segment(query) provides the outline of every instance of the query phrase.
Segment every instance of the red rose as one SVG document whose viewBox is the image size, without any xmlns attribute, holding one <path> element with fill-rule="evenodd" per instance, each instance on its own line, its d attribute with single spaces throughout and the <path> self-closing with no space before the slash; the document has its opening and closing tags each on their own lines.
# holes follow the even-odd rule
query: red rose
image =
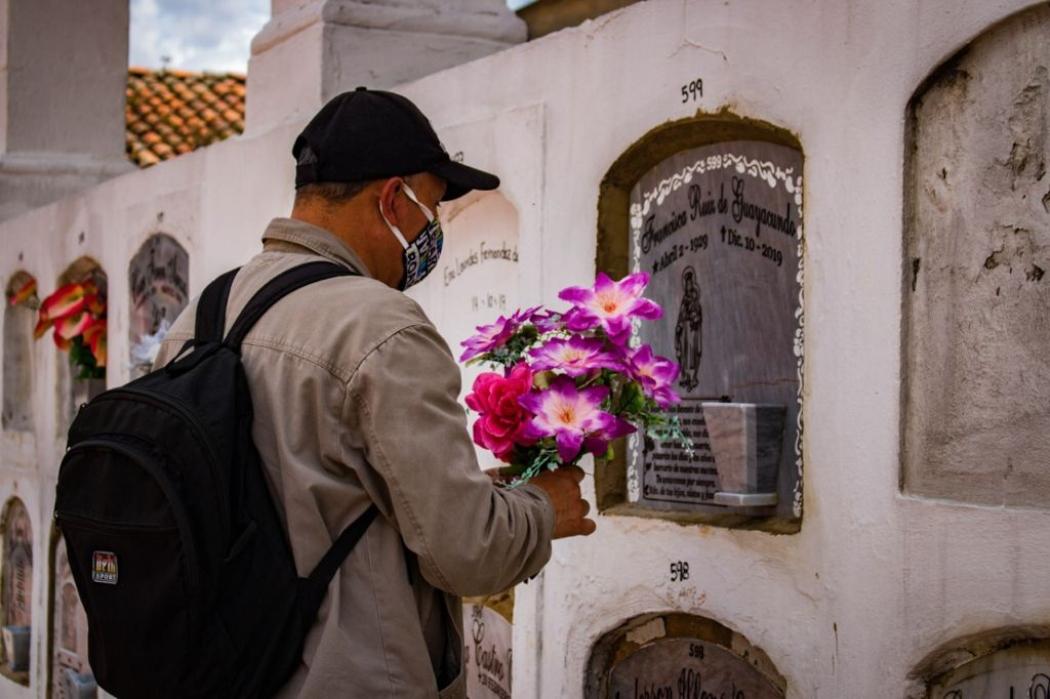
<svg viewBox="0 0 1050 699">
<path fill-rule="evenodd" d="M 533 417 L 531 413 L 519 404 L 518 398 L 531 390 L 533 378 L 531 370 L 525 364 L 519 364 L 506 377 L 490 372 L 480 374 L 473 384 L 472 391 L 465 399 L 467 406 L 480 414 L 473 428 L 473 437 L 476 444 L 490 450 L 501 460 L 509 463 L 516 444 L 527 443 L 521 433 L 524 427 Z"/>
</svg>

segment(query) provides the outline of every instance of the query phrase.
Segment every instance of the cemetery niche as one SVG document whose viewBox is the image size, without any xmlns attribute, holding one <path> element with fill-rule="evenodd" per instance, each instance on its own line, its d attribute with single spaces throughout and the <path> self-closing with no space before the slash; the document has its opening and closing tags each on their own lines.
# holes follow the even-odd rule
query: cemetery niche
<svg viewBox="0 0 1050 699">
<path fill-rule="evenodd" d="M 172 237 L 164 234 L 154 234 L 146 241 L 132 259 L 129 266 L 130 315 L 129 332 L 129 352 L 132 380 L 149 372 L 162 340 L 173 322 L 189 301 L 189 256 L 185 249 Z"/>
<path fill-rule="evenodd" d="M 604 466 L 598 480 L 599 507 L 616 512 L 787 532 L 797 532 L 802 512 L 802 471 L 801 412 L 803 368 L 803 281 L 802 151 L 790 134 L 748 121 L 729 121 L 721 119 L 680 122 L 656 130 L 619 159 L 605 179 L 599 209 L 599 268 L 616 277 L 638 271 L 651 275 L 646 296 L 663 306 L 663 318 L 635 326 L 634 338 L 680 364 L 677 388 L 683 401 L 671 410 L 693 442 L 692 450 L 653 434 L 628 437 L 622 457 Z"/>
<path fill-rule="evenodd" d="M 3 342 L 3 393 L 2 426 L 5 431 L 32 432 L 33 425 L 32 381 L 33 333 L 39 301 L 35 277 L 21 270 L 13 275 L 7 285 L 5 300 Z"/>
<path fill-rule="evenodd" d="M 1050 229 L 1047 225 L 1050 203 L 1046 171 L 1050 160 L 1048 67 L 1050 63 L 1050 5 L 1041 2 L 990 27 L 928 75 L 912 96 L 905 115 L 902 365 L 901 488 L 910 495 L 997 506 L 1047 508 L 1050 489 L 1050 365 L 1046 351 L 1050 338 L 1046 309 L 1050 303 Z"/>
<path fill-rule="evenodd" d="M 510 699 L 512 686 L 513 624 L 514 590 L 510 589 L 502 593 L 486 597 L 464 598 L 463 603 L 464 653 L 463 664 L 466 680 L 467 695 L 472 699 Z"/>
<path fill-rule="evenodd" d="M 81 335 L 64 349 L 60 347 L 57 353 L 57 380 L 56 384 L 58 413 L 56 425 L 59 436 L 64 437 L 79 406 L 103 392 L 106 386 L 105 366 L 98 366 L 98 361 Z M 86 285 L 97 291 L 98 303 L 95 313 L 104 320 L 107 312 L 108 283 L 106 274 L 99 263 L 90 257 L 84 256 L 71 263 L 57 280 L 57 289 L 68 288 L 68 285 Z M 105 333 L 104 329 L 101 355 L 104 359 Z M 44 337 L 50 338 L 50 333 Z"/>
<path fill-rule="evenodd" d="M 2 655 L 0 669 L 7 676 L 22 684 L 28 685 L 30 665 L 32 617 L 33 561 L 32 527 L 28 513 L 22 501 L 13 497 L 5 507 L 2 520 L 3 534 L 2 572 L 0 576 L 0 607 L 4 623 L 0 627 L 0 639 L 2 643 Z"/>
<path fill-rule="evenodd" d="M 88 638 L 87 617 L 79 598 L 68 559 L 64 540 L 56 530 L 52 537 L 52 575 L 50 615 L 50 672 L 49 695 L 52 699 L 92 699 L 97 696 L 97 686 L 89 664 L 87 648 Z"/>
<path fill-rule="evenodd" d="M 763 651 L 752 645 L 741 635 L 713 620 L 681 613 L 645 614 L 602 636 L 592 651 L 584 686 L 584 699 L 639 699 L 643 697 L 675 699 L 702 699 L 706 697 L 724 697 L 728 699 L 784 699 L 786 692 L 786 681 Z"/>
<path fill-rule="evenodd" d="M 925 658 L 909 676 L 924 688 L 915 689 L 908 696 L 924 696 L 928 699 L 979 699 L 985 697 L 1044 699 L 1050 696 L 1050 642 L 1045 625 L 998 629 L 953 640 Z"/>
<path fill-rule="evenodd" d="M 514 205 L 499 192 L 472 193 L 459 200 L 444 204 L 441 215 L 445 238 L 444 249 L 436 268 L 425 281 L 410 290 L 408 294 L 421 305 L 457 357 L 462 351 L 461 342 L 474 334 L 476 326 L 490 323 L 499 315 L 509 315 L 521 305 L 519 273 L 519 217 Z M 465 366 L 460 362 L 462 376 L 461 399 L 469 392 L 477 375 L 486 370 L 483 366 Z M 479 447 L 477 453 L 482 468 L 492 468 L 501 464 L 490 452 Z"/>
</svg>

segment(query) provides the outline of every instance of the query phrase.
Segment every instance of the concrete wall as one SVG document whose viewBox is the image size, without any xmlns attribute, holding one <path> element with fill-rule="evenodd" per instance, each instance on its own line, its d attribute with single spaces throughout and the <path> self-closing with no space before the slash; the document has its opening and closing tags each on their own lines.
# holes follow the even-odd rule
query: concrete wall
<svg viewBox="0 0 1050 699">
<path fill-rule="evenodd" d="M 451 151 L 501 172 L 506 201 L 487 210 L 508 231 L 513 208 L 518 236 L 518 304 L 557 304 L 557 290 L 594 277 L 599 183 L 615 159 L 646 132 L 665 121 L 726 109 L 794 132 L 805 151 L 806 278 L 805 513 L 800 533 L 784 535 L 603 515 L 595 537 L 558 543 L 545 574 L 516 591 L 513 695 L 520 698 L 581 697 L 590 648 L 601 635 L 643 612 L 682 611 L 712 618 L 763 650 L 785 679 L 789 698 L 920 696 L 909 674 L 924 658 L 956 637 L 1001 627 L 1045 622 L 1050 614 L 1045 582 L 1050 576 L 1050 516 L 1045 509 L 975 505 L 901 494 L 900 481 L 905 116 L 913 93 L 939 64 L 991 25 L 1033 3 L 1026 0 L 841 2 L 834 0 L 805 2 L 649 0 L 595 21 L 402 86 L 430 117 Z M 265 221 L 288 211 L 292 195 L 291 143 L 301 119 L 166 162 L 0 224 L 2 279 L 23 268 L 39 278 L 44 293 L 71 260 L 90 254 L 109 272 L 111 386 L 127 379 L 128 262 L 150 233 L 167 232 L 189 251 L 191 295 L 214 276 L 254 254 Z M 34 518 L 35 561 L 45 561 L 57 466 L 62 450 L 55 398 L 56 349 L 44 340 L 34 346 L 35 439 L 5 435 L 0 501 L 17 492 Z M 30 689 L 1 684 L 3 697 L 43 696 L 48 566 L 35 565 L 34 672 Z M 458 294 L 461 308 L 479 288 L 418 289 L 423 304 L 439 304 L 441 294 Z M 704 82 L 703 98 L 682 103 L 681 86 L 700 77 Z M 689 580 L 671 583 L 667 568 L 676 560 L 690 563 Z M 593 498 L 593 477 L 583 487 Z"/>
<path fill-rule="evenodd" d="M 124 92 L 127 84 L 128 8 L 127 0 L 103 0 L 87 3 L 60 0 L 1 0 L 0 7 L 0 220 L 56 200 L 133 168 L 124 156 Z"/>
</svg>

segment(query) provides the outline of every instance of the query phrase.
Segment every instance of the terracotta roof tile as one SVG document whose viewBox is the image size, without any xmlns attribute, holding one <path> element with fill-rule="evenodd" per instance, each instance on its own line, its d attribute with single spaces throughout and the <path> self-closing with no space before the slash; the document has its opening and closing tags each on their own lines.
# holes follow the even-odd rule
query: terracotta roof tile
<svg viewBox="0 0 1050 699">
<path fill-rule="evenodd" d="M 132 67 L 129 71 L 126 99 L 126 154 L 131 161 L 143 168 L 161 161 L 243 132 L 244 127 L 245 79 L 243 75 L 232 73 L 202 73 L 180 70 L 154 70 Z"/>
</svg>

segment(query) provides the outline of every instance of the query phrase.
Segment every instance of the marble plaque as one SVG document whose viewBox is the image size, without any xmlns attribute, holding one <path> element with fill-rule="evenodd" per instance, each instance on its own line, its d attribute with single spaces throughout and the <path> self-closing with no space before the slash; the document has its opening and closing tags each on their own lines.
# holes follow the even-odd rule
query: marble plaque
<svg viewBox="0 0 1050 699">
<path fill-rule="evenodd" d="M 489 607 L 479 604 L 463 604 L 465 637 L 464 664 L 467 683 L 467 696 L 471 699 L 508 699 L 511 695 L 512 641 L 512 625 L 501 615 Z"/>
<path fill-rule="evenodd" d="M 3 343 L 3 396 L 2 427 L 6 430 L 32 431 L 33 427 L 32 365 L 34 348 L 33 339 L 33 330 L 36 320 L 36 311 L 23 304 L 16 306 L 7 306 L 4 310 Z"/>
<path fill-rule="evenodd" d="M 615 699 L 783 699 L 784 695 L 770 680 L 744 660 L 723 647 L 699 639 L 685 638 L 672 638 L 657 641 L 643 647 L 612 667 L 609 686 L 609 697 Z"/>
<path fill-rule="evenodd" d="M 450 203 L 447 213 L 442 211 L 442 223 L 445 234 L 444 248 L 436 269 L 421 284 L 409 290 L 409 295 L 418 301 L 447 342 L 457 360 L 463 350 L 461 342 L 474 334 L 476 326 L 490 324 L 500 316 L 512 314 L 520 305 L 518 262 L 518 215 L 513 205 L 498 192 L 465 197 L 463 202 Z M 462 376 L 461 398 L 470 392 L 474 380 L 479 373 L 492 370 L 479 366 L 461 366 Z M 483 468 L 497 467 L 500 463 L 489 451 L 478 448 L 479 461 Z"/>
<path fill-rule="evenodd" d="M 933 685 L 929 694 L 930 699 L 1050 699 L 1050 647 L 1045 643 L 1030 646 L 1019 645 L 979 659 L 961 666 Z"/>
<path fill-rule="evenodd" d="M 53 603 L 55 607 L 52 617 L 52 696 L 58 699 L 75 699 L 86 695 L 85 683 L 93 682 L 87 651 L 88 630 L 86 614 L 80 602 L 66 552 L 64 539 L 60 537 L 56 543 L 53 588 Z M 90 696 L 96 695 L 92 688 Z"/>
<path fill-rule="evenodd" d="M 162 233 L 150 237 L 133 258 L 129 267 L 129 284 L 131 303 L 129 337 L 133 378 L 147 372 L 152 362 L 143 355 L 142 339 L 167 329 L 186 305 L 189 299 L 189 260 L 187 252 L 175 239 Z"/>
<path fill-rule="evenodd" d="M 6 513 L 4 537 L 3 594 L 4 625 L 32 627 L 32 587 L 33 583 L 32 534 L 30 521 L 27 511 L 20 500 L 16 499 L 9 502 Z"/>
<path fill-rule="evenodd" d="M 682 366 L 677 387 L 684 400 L 673 410 L 696 445 L 692 455 L 672 443 L 637 437 L 631 438 L 628 468 L 628 500 L 655 509 L 718 513 L 726 509 L 715 502 L 715 493 L 722 489 L 702 404 L 716 401 L 783 406 L 785 412 L 777 472 L 778 516 L 799 517 L 801 504 L 799 424 L 802 320 L 800 253 L 802 236 L 801 153 L 793 148 L 757 141 L 732 141 L 691 149 L 672 156 L 645 174 L 632 190 L 630 202 L 631 268 L 651 275 L 647 295 L 665 309 L 661 320 L 635 324 L 635 339 L 652 344 L 656 353 L 674 359 Z"/>
</svg>

